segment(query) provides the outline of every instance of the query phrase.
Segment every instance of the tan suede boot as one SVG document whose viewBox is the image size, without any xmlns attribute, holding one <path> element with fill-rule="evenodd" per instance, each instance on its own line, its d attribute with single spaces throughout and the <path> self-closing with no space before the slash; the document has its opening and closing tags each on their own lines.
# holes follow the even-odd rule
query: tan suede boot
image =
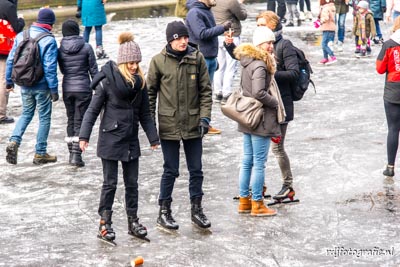
<svg viewBox="0 0 400 267">
<path fill-rule="evenodd" d="M 250 196 L 246 197 L 240 197 L 239 199 L 238 212 L 241 213 L 250 213 L 251 211 L 252 206 Z"/>
<path fill-rule="evenodd" d="M 255 201 L 253 200 L 251 201 L 252 205 L 251 212 L 251 216 L 255 216 L 259 217 L 264 216 L 273 216 L 277 214 L 277 211 L 269 208 L 264 205 L 264 201 L 263 200 Z"/>
</svg>

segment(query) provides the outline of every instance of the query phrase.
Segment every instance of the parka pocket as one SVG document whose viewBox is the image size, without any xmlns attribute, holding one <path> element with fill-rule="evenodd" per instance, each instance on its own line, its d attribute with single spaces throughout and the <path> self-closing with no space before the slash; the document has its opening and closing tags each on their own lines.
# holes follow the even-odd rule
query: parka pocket
<svg viewBox="0 0 400 267">
<path fill-rule="evenodd" d="M 102 126 L 102 132 L 104 133 L 113 131 L 118 129 L 119 128 L 118 121 L 111 121 L 104 123 Z"/>
<path fill-rule="evenodd" d="M 198 76 L 197 69 L 196 65 L 190 65 L 187 69 L 187 73 L 186 71 L 187 77 L 187 88 L 193 89 L 191 88 L 196 88 L 196 90 L 198 90 L 197 86 L 198 80 Z"/>
<path fill-rule="evenodd" d="M 159 129 L 160 133 L 167 133 L 169 134 L 175 132 L 176 127 L 175 114 L 176 111 L 172 109 L 161 109 L 158 111 L 158 115 Z"/>
<path fill-rule="evenodd" d="M 194 108 L 196 109 L 189 109 L 188 114 L 189 112 L 189 118 L 188 125 L 189 131 L 197 131 L 198 129 L 199 122 L 200 118 L 200 109 L 198 108 Z"/>
</svg>

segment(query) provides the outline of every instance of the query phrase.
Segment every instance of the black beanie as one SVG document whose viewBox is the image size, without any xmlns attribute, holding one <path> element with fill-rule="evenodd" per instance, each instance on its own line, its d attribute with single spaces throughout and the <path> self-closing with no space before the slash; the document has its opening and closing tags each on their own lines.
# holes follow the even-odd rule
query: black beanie
<svg viewBox="0 0 400 267">
<path fill-rule="evenodd" d="M 175 21 L 168 23 L 166 30 L 166 38 L 168 43 L 183 36 L 189 36 L 188 30 L 185 24 L 181 21 Z"/>
<path fill-rule="evenodd" d="M 79 26 L 77 22 L 71 19 L 67 19 L 62 25 L 62 33 L 64 37 L 69 36 L 78 35 L 79 37 L 80 31 Z"/>
<path fill-rule="evenodd" d="M 37 19 L 37 23 L 44 24 L 52 25 L 55 23 L 56 19 L 55 15 L 52 9 L 48 8 L 42 8 L 41 10 L 40 8 Z"/>
</svg>

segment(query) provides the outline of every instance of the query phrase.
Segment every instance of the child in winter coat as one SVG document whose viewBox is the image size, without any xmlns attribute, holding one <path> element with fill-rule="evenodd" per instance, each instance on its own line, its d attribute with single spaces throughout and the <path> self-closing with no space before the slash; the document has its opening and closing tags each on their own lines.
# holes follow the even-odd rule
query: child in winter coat
<svg viewBox="0 0 400 267">
<path fill-rule="evenodd" d="M 97 154 L 102 160 L 104 178 L 98 212 L 101 217 L 98 237 L 108 242 L 113 242 L 115 234 L 111 226 L 112 208 L 118 181 L 118 161 L 121 162 L 125 187 L 125 203 L 128 220 L 128 234 L 144 239 L 147 234 L 146 227 L 139 223 L 139 219 L 137 215 L 138 205 L 138 174 L 140 150 L 138 135 L 139 122 L 146 134 L 153 150 L 159 146 L 159 139 L 155 125 L 150 113 L 147 89 L 144 76 L 139 64 L 142 58 L 140 49 L 137 43 L 133 41 L 133 35 L 128 32 L 119 34 L 119 49 L 117 62 L 110 61 L 106 63 L 95 77 L 90 87 L 96 91 L 84 117 L 79 137 L 80 147 L 83 151 L 87 148 L 92 129 L 99 114 L 103 109 L 99 131 L 97 150 Z"/>
<path fill-rule="evenodd" d="M 357 8 L 358 6 L 357 14 L 354 20 L 353 29 L 353 34 L 356 38 L 355 37 L 356 43 L 356 49 L 355 53 L 360 54 L 357 56 L 362 57 L 369 56 L 371 53 L 370 40 L 376 35 L 376 31 L 375 24 L 372 12 L 369 9 L 369 5 L 367 1 L 362 0 L 358 3 Z"/>
<path fill-rule="evenodd" d="M 333 0 L 320 0 L 320 12 L 319 17 L 321 25 L 320 28 L 322 31 L 322 40 L 321 44 L 323 52 L 323 59 L 317 64 L 322 64 L 327 65 L 335 63 L 337 60 L 332 49 L 335 36 L 336 27 L 335 20 L 335 15 L 336 11 L 335 6 Z"/>
<path fill-rule="evenodd" d="M 69 153 L 69 164 L 73 166 L 81 167 L 85 164 L 82 159 L 81 155 L 81 151 L 79 147 L 79 133 L 83 117 L 90 103 L 92 96 L 92 91 L 90 87 L 91 80 L 98 72 L 98 68 L 92 46 L 86 43 L 82 36 L 78 36 L 80 32 L 78 23 L 73 20 L 69 19 L 62 24 L 62 30 L 63 38 L 60 44 L 58 56 L 58 62 L 63 78 L 62 86 L 63 92 L 63 101 L 66 108 L 67 118 L 67 136 L 64 140 L 67 142 Z"/>
</svg>

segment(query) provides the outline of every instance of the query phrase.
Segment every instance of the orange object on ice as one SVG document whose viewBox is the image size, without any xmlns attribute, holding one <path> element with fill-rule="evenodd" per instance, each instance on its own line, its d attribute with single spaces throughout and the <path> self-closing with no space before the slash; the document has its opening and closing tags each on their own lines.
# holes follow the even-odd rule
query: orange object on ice
<svg viewBox="0 0 400 267">
<path fill-rule="evenodd" d="M 135 258 L 135 259 L 131 261 L 131 265 L 134 266 L 138 266 L 143 264 L 144 262 L 144 261 L 143 257 L 139 256 Z"/>
</svg>

